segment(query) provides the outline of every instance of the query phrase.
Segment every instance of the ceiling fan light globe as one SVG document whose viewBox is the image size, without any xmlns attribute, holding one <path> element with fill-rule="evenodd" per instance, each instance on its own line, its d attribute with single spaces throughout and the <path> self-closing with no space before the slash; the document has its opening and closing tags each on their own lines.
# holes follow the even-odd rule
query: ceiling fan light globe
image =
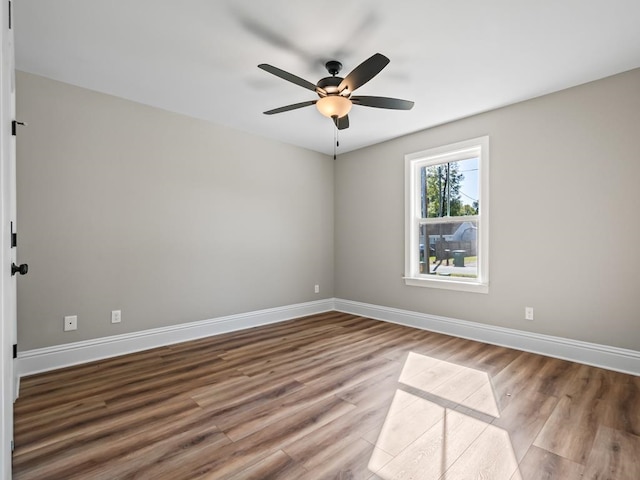
<svg viewBox="0 0 640 480">
<path fill-rule="evenodd" d="M 329 118 L 336 117 L 341 118 L 348 114 L 352 107 L 352 103 L 348 98 L 337 95 L 330 95 L 319 99 L 316 103 L 316 107 L 321 114 Z"/>
</svg>

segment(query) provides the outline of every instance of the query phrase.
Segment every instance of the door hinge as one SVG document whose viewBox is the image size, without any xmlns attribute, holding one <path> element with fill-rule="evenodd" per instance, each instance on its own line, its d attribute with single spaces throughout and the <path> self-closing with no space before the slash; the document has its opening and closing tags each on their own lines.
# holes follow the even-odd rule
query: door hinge
<svg viewBox="0 0 640 480">
<path fill-rule="evenodd" d="M 17 127 L 18 125 L 23 126 L 27 126 L 28 124 L 24 122 L 16 121 L 18 120 L 13 120 L 12 123 L 12 135 L 15 136 L 17 135 Z"/>
<path fill-rule="evenodd" d="M 13 222 L 9 222 L 11 223 L 11 236 L 10 240 L 11 248 L 13 248 L 17 247 L 17 233 L 13 231 Z"/>
<path fill-rule="evenodd" d="M 17 344 L 13 344 L 13 359 L 16 359 L 17 357 Z"/>
<path fill-rule="evenodd" d="M 8 3 L 8 28 L 11 29 L 12 29 L 12 3 L 10 0 Z"/>
</svg>

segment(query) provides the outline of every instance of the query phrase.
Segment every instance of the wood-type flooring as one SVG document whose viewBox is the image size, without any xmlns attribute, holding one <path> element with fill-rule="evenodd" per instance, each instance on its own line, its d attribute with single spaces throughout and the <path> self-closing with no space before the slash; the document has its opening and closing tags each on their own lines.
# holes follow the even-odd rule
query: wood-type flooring
<svg viewBox="0 0 640 480">
<path fill-rule="evenodd" d="M 640 378 L 571 362 L 336 312 L 332 312 L 179 344 L 23 378 L 15 412 L 15 444 L 13 470 L 14 480 L 227 479 L 261 480 L 274 479 L 311 480 L 336 479 L 398 480 L 475 479 L 498 480 L 636 480 L 640 479 Z"/>
</svg>

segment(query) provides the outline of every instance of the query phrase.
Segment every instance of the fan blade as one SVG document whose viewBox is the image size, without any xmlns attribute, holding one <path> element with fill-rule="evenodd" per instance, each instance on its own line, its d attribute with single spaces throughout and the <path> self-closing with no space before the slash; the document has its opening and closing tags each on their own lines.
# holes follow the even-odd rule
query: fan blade
<svg viewBox="0 0 640 480">
<path fill-rule="evenodd" d="M 314 100 L 312 101 L 307 101 L 289 105 L 270 110 L 264 112 L 264 114 L 270 115 L 280 113 L 297 109 L 308 106 L 313 105 L 318 101 Z"/>
<path fill-rule="evenodd" d="M 317 87 L 310 82 L 278 68 L 267 64 L 259 64 L 258 67 L 274 75 L 297 85 L 315 92 L 317 91 Z"/>
<path fill-rule="evenodd" d="M 409 110 L 414 106 L 414 102 L 412 101 L 386 97 L 368 96 L 352 96 L 350 99 L 354 105 L 388 109 L 403 110 Z"/>
<path fill-rule="evenodd" d="M 349 119 L 348 115 L 339 118 L 337 117 L 333 117 L 334 123 L 338 129 L 338 130 L 342 130 L 348 128 L 349 128 Z"/>
<path fill-rule="evenodd" d="M 350 93 L 369 81 L 379 73 L 390 61 L 387 57 L 379 53 L 377 53 L 363 62 L 352 71 L 343 79 L 338 88 L 339 93 L 348 88 Z"/>
</svg>

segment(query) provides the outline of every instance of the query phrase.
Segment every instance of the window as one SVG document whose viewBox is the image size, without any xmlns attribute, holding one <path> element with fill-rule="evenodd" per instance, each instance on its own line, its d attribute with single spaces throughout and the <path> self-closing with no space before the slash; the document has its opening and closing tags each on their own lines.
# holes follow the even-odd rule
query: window
<svg viewBox="0 0 640 480">
<path fill-rule="evenodd" d="M 487 136 L 410 154 L 405 156 L 405 228 L 406 232 L 405 257 L 405 284 L 413 286 L 420 286 L 488 293 L 488 190 L 489 140 Z"/>
</svg>

